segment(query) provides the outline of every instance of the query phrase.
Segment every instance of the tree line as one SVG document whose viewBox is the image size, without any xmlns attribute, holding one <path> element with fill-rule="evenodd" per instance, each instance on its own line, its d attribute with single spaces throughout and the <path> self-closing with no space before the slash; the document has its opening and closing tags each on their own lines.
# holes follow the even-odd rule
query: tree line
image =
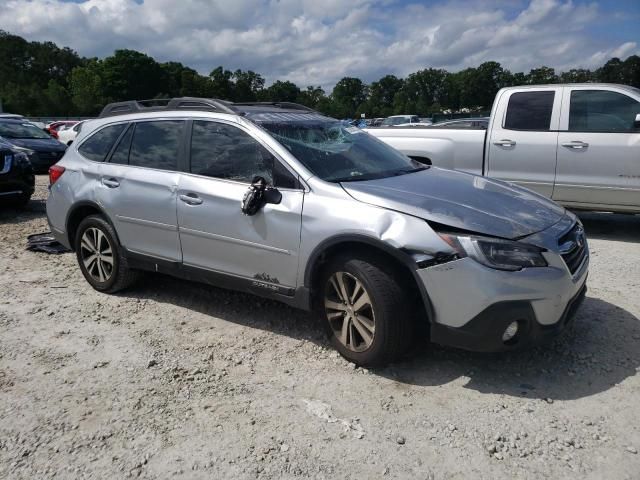
<svg viewBox="0 0 640 480">
<path fill-rule="evenodd" d="M 477 67 L 454 72 L 433 68 L 426 68 L 402 78 L 387 74 L 370 85 L 355 77 L 342 77 L 329 94 L 315 84 L 301 88 L 288 80 L 278 80 L 268 87 L 263 76 L 251 70 L 228 70 L 220 65 L 205 76 L 179 62 L 158 62 L 152 57 L 134 50 L 122 49 L 103 59 L 82 57 L 70 48 L 62 48 L 51 42 L 32 42 L 0 30 L 0 100 L 5 111 L 31 116 L 94 116 L 106 103 L 132 99 L 168 98 L 182 96 L 217 98 L 235 101 L 287 101 L 300 103 L 337 118 L 352 118 L 364 113 L 368 117 L 383 117 L 395 114 L 416 114 L 425 116 L 444 111 L 477 111 L 490 109 L 497 90 L 506 86 L 548 83 L 595 82 L 619 83 L 640 87 L 640 56 L 634 55 L 624 60 L 613 58 L 596 70 L 574 69 L 558 73 L 552 68 L 544 66 L 525 72 L 511 72 L 494 61 L 485 62 Z"/>
</svg>

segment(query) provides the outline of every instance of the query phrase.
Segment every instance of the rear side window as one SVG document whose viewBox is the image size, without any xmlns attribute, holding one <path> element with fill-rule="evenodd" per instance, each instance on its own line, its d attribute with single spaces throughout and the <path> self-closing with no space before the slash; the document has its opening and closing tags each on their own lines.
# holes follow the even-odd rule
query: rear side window
<svg viewBox="0 0 640 480">
<path fill-rule="evenodd" d="M 571 92 L 569 123 L 569 131 L 590 132 L 617 132 L 622 133 L 636 131 L 634 127 L 635 117 L 640 111 L 640 103 L 626 95 L 615 92 L 600 90 L 576 90 Z"/>
<path fill-rule="evenodd" d="M 95 133 L 82 143 L 78 150 L 83 156 L 91 160 L 98 162 L 104 161 L 112 147 L 126 126 L 126 124 L 119 124 L 105 127 Z"/>
<path fill-rule="evenodd" d="M 208 121 L 194 121 L 193 126 L 191 144 L 191 172 L 195 174 L 250 183 L 255 176 L 263 176 L 270 185 L 286 188 L 295 188 L 297 184 L 294 178 L 269 151 L 252 137 L 238 128 L 220 123 Z"/>
<path fill-rule="evenodd" d="M 530 92 L 520 92 L 510 95 L 507 111 L 504 128 L 515 130 L 544 131 L 550 130 L 550 125 L 555 93 L 554 91 L 534 91 Z"/>
<path fill-rule="evenodd" d="M 113 153 L 108 163 L 124 164 L 128 164 L 131 143 L 133 136 L 133 131 L 136 125 L 132 124 L 127 130 L 120 140 Z"/>
<path fill-rule="evenodd" d="M 178 169 L 179 147 L 185 125 L 185 121 L 164 120 L 136 123 L 130 148 L 129 159 L 129 165 L 164 170 L 174 171 Z"/>
</svg>

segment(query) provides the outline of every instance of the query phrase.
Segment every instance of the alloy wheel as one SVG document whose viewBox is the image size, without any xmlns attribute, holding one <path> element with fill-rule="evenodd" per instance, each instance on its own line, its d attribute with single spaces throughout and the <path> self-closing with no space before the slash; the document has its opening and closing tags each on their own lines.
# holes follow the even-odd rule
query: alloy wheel
<svg viewBox="0 0 640 480">
<path fill-rule="evenodd" d="M 327 318 L 336 338 L 348 349 L 357 352 L 361 352 L 367 350 L 373 342 L 375 331 L 375 316 L 370 296 L 360 281 L 350 273 L 344 272 L 336 272 L 329 279 L 326 289 L 324 305 Z"/>
<path fill-rule="evenodd" d="M 96 281 L 103 283 L 109 280 L 113 273 L 114 265 L 113 250 L 108 238 L 100 229 L 94 227 L 90 227 L 82 234 L 80 249 L 81 259 L 86 270 L 91 277 Z"/>
</svg>

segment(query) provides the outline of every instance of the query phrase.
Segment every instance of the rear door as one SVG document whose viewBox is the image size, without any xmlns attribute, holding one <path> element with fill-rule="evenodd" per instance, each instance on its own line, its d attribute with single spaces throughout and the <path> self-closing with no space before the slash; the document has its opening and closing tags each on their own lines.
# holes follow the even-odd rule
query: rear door
<svg viewBox="0 0 640 480">
<path fill-rule="evenodd" d="M 182 258 L 177 228 L 176 198 L 179 175 L 178 171 L 183 153 L 186 121 L 171 119 L 154 120 L 131 123 L 122 135 L 107 162 L 101 165 L 99 191 L 99 200 L 112 219 L 122 245 L 130 252 L 172 262 L 180 262 Z"/>
<path fill-rule="evenodd" d="M 558 140 L 558 160 L 556 182 L 553 198 L 563 203 L 600 206 L 610 206 L 621 209 L 640 206 L 640 130 L 634 126 L 636 115 L 640 113 L 640 101 L 630 95 L 628 91 L 611 87 L 583 86 L 570 86 L 565 88 L 564 103 L 568 108 L 564 108 Z"/>
<path fill-rule="evenodd" d="M 184 265 L 223 274 L 249 285 L 281 293 L 291 293 L 297 282 L 301 221 L 304 192 L 294 174 L 264 145 L 239 126 L 219 121 L 194 120 L 190 137 L 190 171 L 181 176 L 178 192 L 178 217 Z M 267 204 L 254 216 L 245 216 L 241 210 L 241 201 L 255 175 L 263 176 L 270 185 L 274 185 L 283 194 L 280 204 Z"/>
<path fill-rule="evenodd" d="M 548 86 L 509 90 L 502 92 L 497 101 L 500 107 L 496 110 L 487 142 L 486 175 L 515 183 L 533 190 L 548 197 L 552 196 L 554 185 L 556 165 L 557 132 L 560 118 L 562 87 Z"/>
</svg>

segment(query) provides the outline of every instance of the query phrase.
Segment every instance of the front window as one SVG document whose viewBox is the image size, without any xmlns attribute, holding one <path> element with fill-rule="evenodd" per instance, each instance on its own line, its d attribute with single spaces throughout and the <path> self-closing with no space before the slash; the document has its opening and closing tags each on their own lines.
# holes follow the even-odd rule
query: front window
<svg viewBox="0 0 640 480">
<path fill-rule="evenodd" d="M 616 92 L 601 90 L 573 90 L 571 94 L 569 114 L 569 131 L 580 132 L 618 132 L 627 133 L 637 131 L 634 125 L 636 116 L 640 111 L 640 103 L 632 98 Z"/>
<path fill-rule="evenodd" d="M 38 127 L 30 123 L 12 122 L 4 122 L 0 124 L 0 136 L 9 139 L 47 139 L 51 137 Z"/>
<path fill-rule="evenodd" d="M 411 159 L 367 133 L 357 128 L 345 126 L 339 121 L 316 114 L 254 114 L 249 117 L 267 130 L 307 168 L 316 175 L 326 181 L 333 182 L 341 182 L 367 180 L 405 174 L 425 169 L 425 166 Z"/>
<path fill-rule="evenodd" d="M 392 126 L 399 125 L 405 123 L 409 123 L 408 119 L 404 117 L 390 117 L 383 120 L 382 123 L 383 126 Z"/>
</svg>

